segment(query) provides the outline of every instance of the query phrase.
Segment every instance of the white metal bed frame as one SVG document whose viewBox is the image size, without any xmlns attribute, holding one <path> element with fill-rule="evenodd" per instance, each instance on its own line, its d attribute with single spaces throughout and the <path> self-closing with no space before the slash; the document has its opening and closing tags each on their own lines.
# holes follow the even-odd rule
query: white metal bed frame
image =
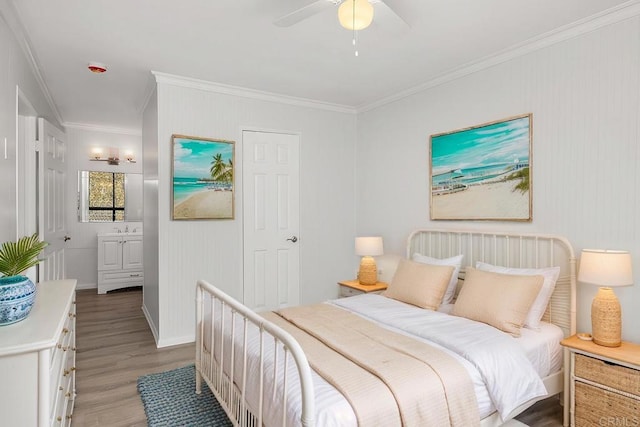
<svg viewBox="0 0 640 427">
<path fill-rule="evenodd" d="M 203 378 L 235 426 L 258 427 L 264 425 L 265 371 L 270 371 L 275 378 L 278 374 L 278 368 L 265 369 L 264 350 L 268 344 L 284 351 L 283 390 L 272 389 L 273 395 L 280 393 L 283 397 L 282 426 L 287 426 L 286 396 L 287 384 L 285 372 L 290 359 L 297 368 L 302 395 L 302 403 L 300 425 L 305 426 L 315 426 L 315 401 L 311 371 L 305 355 L 298 343 L 288 333 L 263 318 L 225 293 L 204 281 L 197 282 L 196 303 L 197 326 L 196 335 L 196 392 L 200 393 Z M 576 261 L 574 252 L 569 242 L 563 236 L 460 230 L 425 229 L 412 232 L 407 241 L 407 258 L 417 253 L 437 258 L 443 258 L 464 254 L 464 267 L 473 266 L 478 261 L 514 268 L 539 268 L 560 266 L 561 272 L 543 320 L 558 325 L 567 337 L 574 334 L 576 329 L 575 300 L 576 272 Z M 252 407 L 247 400 L 247 336 L 249 327 L 259 330 L 260 344 L 257 407 Z M 565 392 L 569 383 L 569 369 L 564 369 L 543 379 L 550 396 Z M 216 327 L 205 328 L 207 321 L 212 324 L 216 318 L 216 310 L 221 310 L 218 316 L 220 330 L 225 330 L 225 322 L 230 322 L 231 337 L 216 336 Z M 495 412 L 480 422 L 483 427 L 497 426 L 501 424 L 500 416 Z M 568 426 L 569 414 L 568 393 L 564 393 L 564 425 Z M 228 363 L 239 358 L 243 361 L 242 373 L 234 372 L 236 363 Z M 210 319 L 204 319 L 206 304 L 210 304 Z M 209 332 L 208 341 L 212 345 L 209 350 L 205 344 L 205 332 Z M 243 344 L 241 349 L 236 345 L 229 345 L 239 339 Z M 568 366 L 568 356 L 565 350 L 564 366 Z M 235 328 L 239 318 L 243 328 Z M 518 412 L 525 410 L 530 405 L 523 405 Z M 231 314 L 225 316 L 225 305 Z M 459 278 L 464 279 L 464 269 Z"/>
</svg>

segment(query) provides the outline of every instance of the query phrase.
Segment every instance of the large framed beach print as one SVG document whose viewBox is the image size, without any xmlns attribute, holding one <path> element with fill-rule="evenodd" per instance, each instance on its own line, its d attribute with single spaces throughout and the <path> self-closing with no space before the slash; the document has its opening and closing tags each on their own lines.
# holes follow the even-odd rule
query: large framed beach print
<svg viewBox="0 0 640 427">
<path fill-rule="evenodd" d="M 171 204 L 173 220 L 191 220 L 234 219 L 234 141 L 210 139 L 180 135 L 172 135 L 172 197 Z"/>
<path fill-rule="evenodd" d="M 435 220 L 485 220 L 532 221 L 531 176 L 532 114 L 526 114 L 445 133 L 430 136 L 430 219 Z"/>
</svg>

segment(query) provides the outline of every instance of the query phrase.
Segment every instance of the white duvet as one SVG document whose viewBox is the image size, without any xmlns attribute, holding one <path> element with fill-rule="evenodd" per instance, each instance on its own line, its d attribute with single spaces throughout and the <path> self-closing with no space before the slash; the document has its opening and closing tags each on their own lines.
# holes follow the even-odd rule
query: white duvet
<svg viewBox="0 0 640 427">
<path fill-rule="evenodd" d="M 497 410 L 503 420 L 511 419 L 513 410 L 522 405 L 547 395 L 539 373 L 529 359 L 533 353 L 538 359 L 547 361 L 546 366 L 537 369 L 543 371 L 550 367 L 553 356 L 540 357 L 546 350 L 538 350 L 541 346 L 546 348 L 546 340 L 538 338 L 540 342 L 528 350 L 514 338 L 490 326 L 466 319 L 415 307 L 376 294 L 367 294 L 327 302 L 349 310 L 397 332 L 415 337 L 442 349 L 457 359 L 468 371 L 473 383 L 481 419 Z M 357 420 L 351 407 L 342 394 L 313 371 L 316 412 L 315 423 L 319 426 L 357 426 Z M 282 425 L 283 406 L 286 408 L 287 425 L 299 425 L 301 407 L 300 388 L 295 365 L 291 361 L 287 366 L 287 403 L 282 405 L 282 394 L 265 393 L 264 416 L 265 426 Z M 259 354 L 260 340 L 256 331 L 250 332 L 247 342 L 250 354 Z M 281 375 L 273 375 L 266 362 L 264 390 L 272 390 L 274 381 L 282 382 Z M 247 385 L 247 398 L 253 410 L 258 407 L 257 387 Z M 248 381 L 254 381 L 259 371 L 258 363 L 250 358 L 247 371 Z M 239 385 L 242 362 L 241 352 L 237 350 L 235 377 Z M 263 349 L 267 361 L 274 359 L 274 349 L 267 344 Z M 278 371 L 282 372 L 283 367 L 281 351 L 278 350 Z M 241 320 L 237 318 L 235 323 L 238 331 L 242 330 Z M 242 346 L 240 337 L 236 337 L 236 343 Z"/>
</svg>

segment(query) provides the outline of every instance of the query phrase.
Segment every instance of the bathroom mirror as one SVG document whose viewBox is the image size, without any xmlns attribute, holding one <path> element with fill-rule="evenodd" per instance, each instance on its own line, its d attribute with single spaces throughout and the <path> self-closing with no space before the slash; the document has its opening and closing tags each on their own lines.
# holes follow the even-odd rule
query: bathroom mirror
<svg viewBox="0 0 640 427">
<path fill-rule="evenodd" d="M 78 178 L 78 221 L 83 222 L 109 222 L 142 221 L 142 209 L 143 205 L 142 196 L 143 181 L 142 174 L 113 172 L 79 171 Z"/>
</svg>

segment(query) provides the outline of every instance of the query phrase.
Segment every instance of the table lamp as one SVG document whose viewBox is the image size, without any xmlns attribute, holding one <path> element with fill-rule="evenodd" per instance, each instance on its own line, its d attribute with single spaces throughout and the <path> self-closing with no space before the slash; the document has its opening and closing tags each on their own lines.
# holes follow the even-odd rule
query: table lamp
<svg viewBox="0 0 640 427">
<path fill-rule="evenodd" d="M 382 237 L 356 237 L 355 242 L 355 253 L 362 257 L 358 274 L 358 280 L 361 285 L 375 285 L 377 282 L 377 268 L 375 260 L 373 256 L 383 255 L 383 242 Z"/>
<path fill-rule="evenodd" d="M 608 347 L 617 347 L 621 345 L 621 307 L 612 287 L 617 286 L 633 285 L 632 268 L 632 261 L 629 252 L 623 251 L 584 249 L 581 255 L 578 281 L 601 286 L 593 300 L 591 310 L 592 332 L 593 340 L 596 344 Z"/>
</svg>

